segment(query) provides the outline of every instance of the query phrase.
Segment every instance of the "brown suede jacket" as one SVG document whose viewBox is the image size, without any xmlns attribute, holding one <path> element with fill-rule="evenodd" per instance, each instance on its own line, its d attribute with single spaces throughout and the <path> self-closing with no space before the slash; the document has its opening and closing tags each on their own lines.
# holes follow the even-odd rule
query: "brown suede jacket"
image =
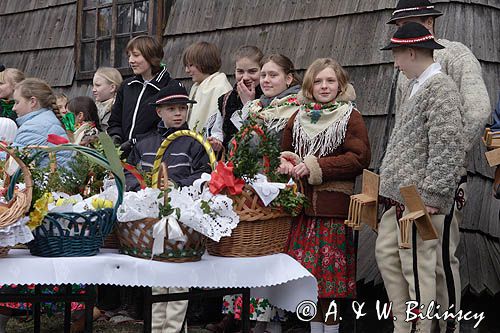
<svg viewBox="0 0 500 333">
<path fill-rule="evenodd" d="M 311 216 L 346 218 L 348 214 L 350 196 L 353 192 L 356 177 L 361 174 L 364 168 L 368 168 L 371 158 L 371 153 L 367 130 L 361 114 L 357 110 L 353 110 L 349 120 L 345 139 L 342 145 L 328 156 L 318 157 L 310 155 L 305 157 L 303 161 L 310 171 L 307 181 L 303 180 L 305 193 L 309 200 L 309 206 L 306 210 L 306 215 Z M 282 156 L 296 164 L 302 162 L 293 146 L 293 126 L 297 112 L 289 120 L 284 130 L 282 140 Z"/>
</svg>

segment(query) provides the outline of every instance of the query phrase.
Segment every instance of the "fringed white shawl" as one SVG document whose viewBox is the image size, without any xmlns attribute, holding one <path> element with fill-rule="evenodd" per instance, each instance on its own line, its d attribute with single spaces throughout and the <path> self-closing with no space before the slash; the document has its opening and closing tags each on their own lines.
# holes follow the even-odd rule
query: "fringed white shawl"
<svg viewBox="0 0 500 333">
<path fill-rule="evenodd" d="M 302 104 L 295 119 L 293 127 L 293 144 L 298 155 L 302 158 L 308 155 L 313 155 L 319 157 L 325 156 L 330 154 L 334 151 L 344 142 L 348 124 L 354 105 L 350 102 L 338 102 L 323 105 L 318 103 L 308 103 Z"/>
</svg>

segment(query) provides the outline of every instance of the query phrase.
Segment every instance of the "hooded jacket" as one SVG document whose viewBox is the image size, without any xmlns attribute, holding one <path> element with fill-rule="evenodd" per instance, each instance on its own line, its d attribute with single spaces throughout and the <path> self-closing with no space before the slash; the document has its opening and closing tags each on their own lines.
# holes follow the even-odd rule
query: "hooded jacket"
<svg viewBox="0 0 500 333">
<path fill-rule="evenodd" d="M 203 146 L 192 137 L 182 136 L 173 141 L 168 147 L 165 152 L 162 159 L 167 165 L 169 179 L 181 186 L 189 186 L 205 172 L 210 174 L 211 170 L 208 157 Z M 165 138 L 169 135 L 179 130 L 185 130 L 189 129 L 186 123 L 178 128 L 166 128 L 162 120 L 158 125 L 158 130 L 144 137 L 137 142 L 127 160 L 128 163 L 134 166 L 138 166 L 145 171 L 150 171 L 153 167 L 154 160 L 158 149 Z M 126 185 L 127 191 L 135 191 L 139 190 L 139 186 L 138 182 L 133 175 L 127 172 L 126 175 Z"/>
<path fill-rule="evenodd" d="M 136 138 L 142 134 L 148 133 L 155 130 L 160 119 L 157 114 L 154 107 L 149 105 L 151 98 L 162 88 L 168 85 L 172 79 L 165 66 L 162 70 L 154 76 L 152 80 L 146 81 L 139 75 L 126 79 L 119 88 L 112 110 L 111 115 L 109 119 L 107 132 L 112 137 L 119 137 L 121 142 Z"/>
</svg>

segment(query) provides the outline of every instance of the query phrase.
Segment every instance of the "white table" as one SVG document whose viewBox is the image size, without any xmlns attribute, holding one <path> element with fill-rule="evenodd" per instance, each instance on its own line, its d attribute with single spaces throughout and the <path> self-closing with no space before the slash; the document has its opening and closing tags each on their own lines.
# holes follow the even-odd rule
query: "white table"
<svg viewBox="0 0 500 333">
<path fill-rule="evenodd" d="M 90 257 L 71 257 L 47 258 L 31 256 L 28 250 L 14 250 L 10 250 L 8 257 L 0 259 L 0 284 L 69 284 L 73 283 L 92 284 L 110 284 L 122 286 L 203 288 L 227 289 L 226 288 L 250 289 L 251 296 L 268 298 L 271 304 L 286 310 L 293 311 L 302 300 L 317 300 L 317 283 L 315 278 L 297 262 L 286 254 L 280 254 L 251 258 L 227 258 L 204 255 L 201 261 L 184 263 L 168 263 L 136 258 L 119 254 L 115 250 L 103 249 L 98 255 Z"/>
</svg>

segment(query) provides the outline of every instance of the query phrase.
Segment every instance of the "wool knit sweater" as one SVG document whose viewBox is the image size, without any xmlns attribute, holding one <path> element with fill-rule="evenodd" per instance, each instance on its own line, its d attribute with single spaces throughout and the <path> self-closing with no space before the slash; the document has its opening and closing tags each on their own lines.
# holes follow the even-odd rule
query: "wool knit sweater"
<svg viewBox="0 0 500 333">
<path fill-rule="evenodd" d="M 440 213 L 448 213 L 453 203 L 454 195 L 465 161 L 464 139 L 462 134 L 463 128 L 461 119 L 462 105 L 458 89 L 450 77 L 442 73 L 438 73 L 426 81 L 413 97 L 408 98 L 412 87 L 411 81 L 402 92 L 402 103 L 396 116 L 396 122 L 380 170 L 381 183 L 380 188 L 381 195 L 403 203 L 399 188 L 408 185 L 415 184 L 425 204 L 439 209 Z"/>
<path fill-rule="evenodd" d="M 491 114 L 491 105 L 487 90 L 482 75 L 481 65 L 469 48 L 460 42 L 451 41 L 444 39 L 440 39 L 436 41 L 446 48 L 434 51 L 434 60 L 440 64 L 442 68 L 442 72 L 450 76 L 457 86 L 461 97 L 463 106 L 461 115 L 463 127 L 463 135 L 465 139 L 465 150 L 469 151 L 479 138 Z M 401 99 L 402 92 L 408 84 L 408 81 L 401 72 L 398 79 L 398 92 L 396 96 L 396 110 L 398 110 Z"/>
</svg>

